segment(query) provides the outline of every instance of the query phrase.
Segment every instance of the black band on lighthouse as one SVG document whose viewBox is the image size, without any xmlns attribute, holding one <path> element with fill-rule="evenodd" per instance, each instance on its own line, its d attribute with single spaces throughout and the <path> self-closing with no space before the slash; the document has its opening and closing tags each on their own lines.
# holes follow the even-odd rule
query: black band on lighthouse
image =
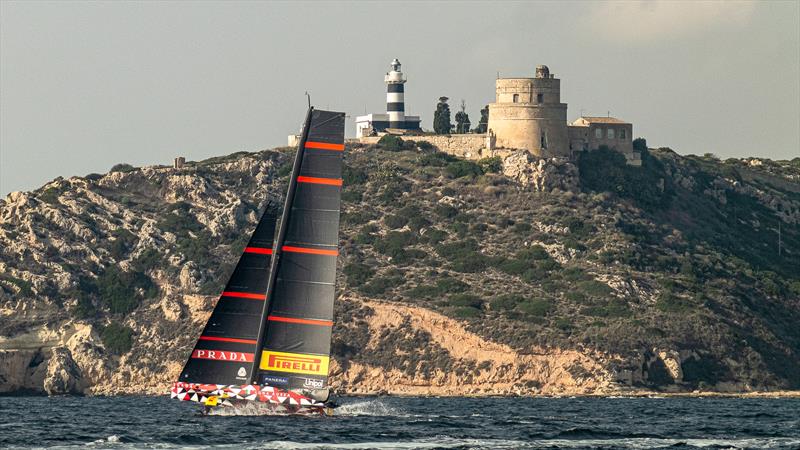
<svg viewBox="0 0 800 450">
<path fill-rule="evenodd" d="M 404 103 L 400 102 L 393 102 L 391 103 L 387 103 L 387 112 L 403 111 L 404 113 Z"/>
<path fill-rule="evenodd" d="M 403 93 L 404 91 L 404 85 L 402 84 L 388 84 L 387 87 L 387 92 L 390 93 Z"/>
</svg>

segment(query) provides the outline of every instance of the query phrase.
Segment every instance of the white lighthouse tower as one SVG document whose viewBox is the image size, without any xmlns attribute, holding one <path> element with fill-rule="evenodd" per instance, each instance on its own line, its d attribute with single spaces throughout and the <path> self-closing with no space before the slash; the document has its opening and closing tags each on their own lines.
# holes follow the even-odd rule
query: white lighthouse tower
<svg viewBox="0 0 800 450">
<path fill-rule="evenodd" d="M 396 57 L 390 64 L 391 70 L 386 73 L 384 80 L 387 86 L 386 109 L 386 114 L 372 114 L 356 117 L 356 137 L 362 137 L 386 131 L 386 129 L 420 131 L 420 116 L 405 116 L 404 93 L 404 87 L 406 80 L 401 70 L 401 64 Z"/>
</svg>

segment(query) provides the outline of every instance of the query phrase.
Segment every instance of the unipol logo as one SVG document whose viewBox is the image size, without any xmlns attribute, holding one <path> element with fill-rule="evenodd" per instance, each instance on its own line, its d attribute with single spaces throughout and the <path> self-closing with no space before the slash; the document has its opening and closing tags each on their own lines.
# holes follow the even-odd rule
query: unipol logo
<svg viewBox="0 0 800 450">
<path fill-rule="evenodd" d="M 307 388 L 319 389 L 323 388 L 324 384 L 323 380 L 306 378 L 303 378 L 304 381 L 303 386 Z"/>
<path fill-rule="evenodd" d="M 244 377 L 248 374 L 244 366 L 240 367 L 237 373 L 237 376 L 240 377 Z"/>
<path fill-rule="evenodd" d="M 192 358 L 199 359 L 204 359 L 220 361 L 249 362 L 253 362 L 254 353 L 248 353 L 237 352 L 229 351 L 217 350 L 195 349 L 192 354 Z"/>
</svg>

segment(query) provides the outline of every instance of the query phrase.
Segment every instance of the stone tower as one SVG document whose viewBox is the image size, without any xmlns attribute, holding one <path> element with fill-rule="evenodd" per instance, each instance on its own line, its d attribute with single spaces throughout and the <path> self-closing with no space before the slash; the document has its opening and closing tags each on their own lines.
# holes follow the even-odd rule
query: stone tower
<svg viewBox="0 0 800 450">
<path fill-rule="evenodd" d="M 534 78 L 497 78 L 496 83 L 496 102 L 489 105 L 489 114 L 488 129 L 495 137 L 497 147 L 525 149 L 538 156 L 544 157 L 559 156 L 569 156 L 569 144 L 567 128 L 567 104 L 560 102 L 560 80 L 551 75 L 547 66 L 539 65 L 536 69 Z"/>
</svg>

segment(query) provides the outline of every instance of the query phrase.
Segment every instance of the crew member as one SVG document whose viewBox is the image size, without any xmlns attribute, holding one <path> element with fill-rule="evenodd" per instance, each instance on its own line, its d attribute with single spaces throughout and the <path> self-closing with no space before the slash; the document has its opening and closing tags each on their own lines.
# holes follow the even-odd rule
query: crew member
<svg viewBox="0 0 800 450">
<path fill-rule="evenodd" d="M 218 404 L 218 399 L 217 397 L 212 395 L 212 396 L 207 397 L 204 403 L 204 408 L 203 413 L 204 415 L 208 415 L 212 409 L 212 408 L 217 406 Z"/>
</svg>

